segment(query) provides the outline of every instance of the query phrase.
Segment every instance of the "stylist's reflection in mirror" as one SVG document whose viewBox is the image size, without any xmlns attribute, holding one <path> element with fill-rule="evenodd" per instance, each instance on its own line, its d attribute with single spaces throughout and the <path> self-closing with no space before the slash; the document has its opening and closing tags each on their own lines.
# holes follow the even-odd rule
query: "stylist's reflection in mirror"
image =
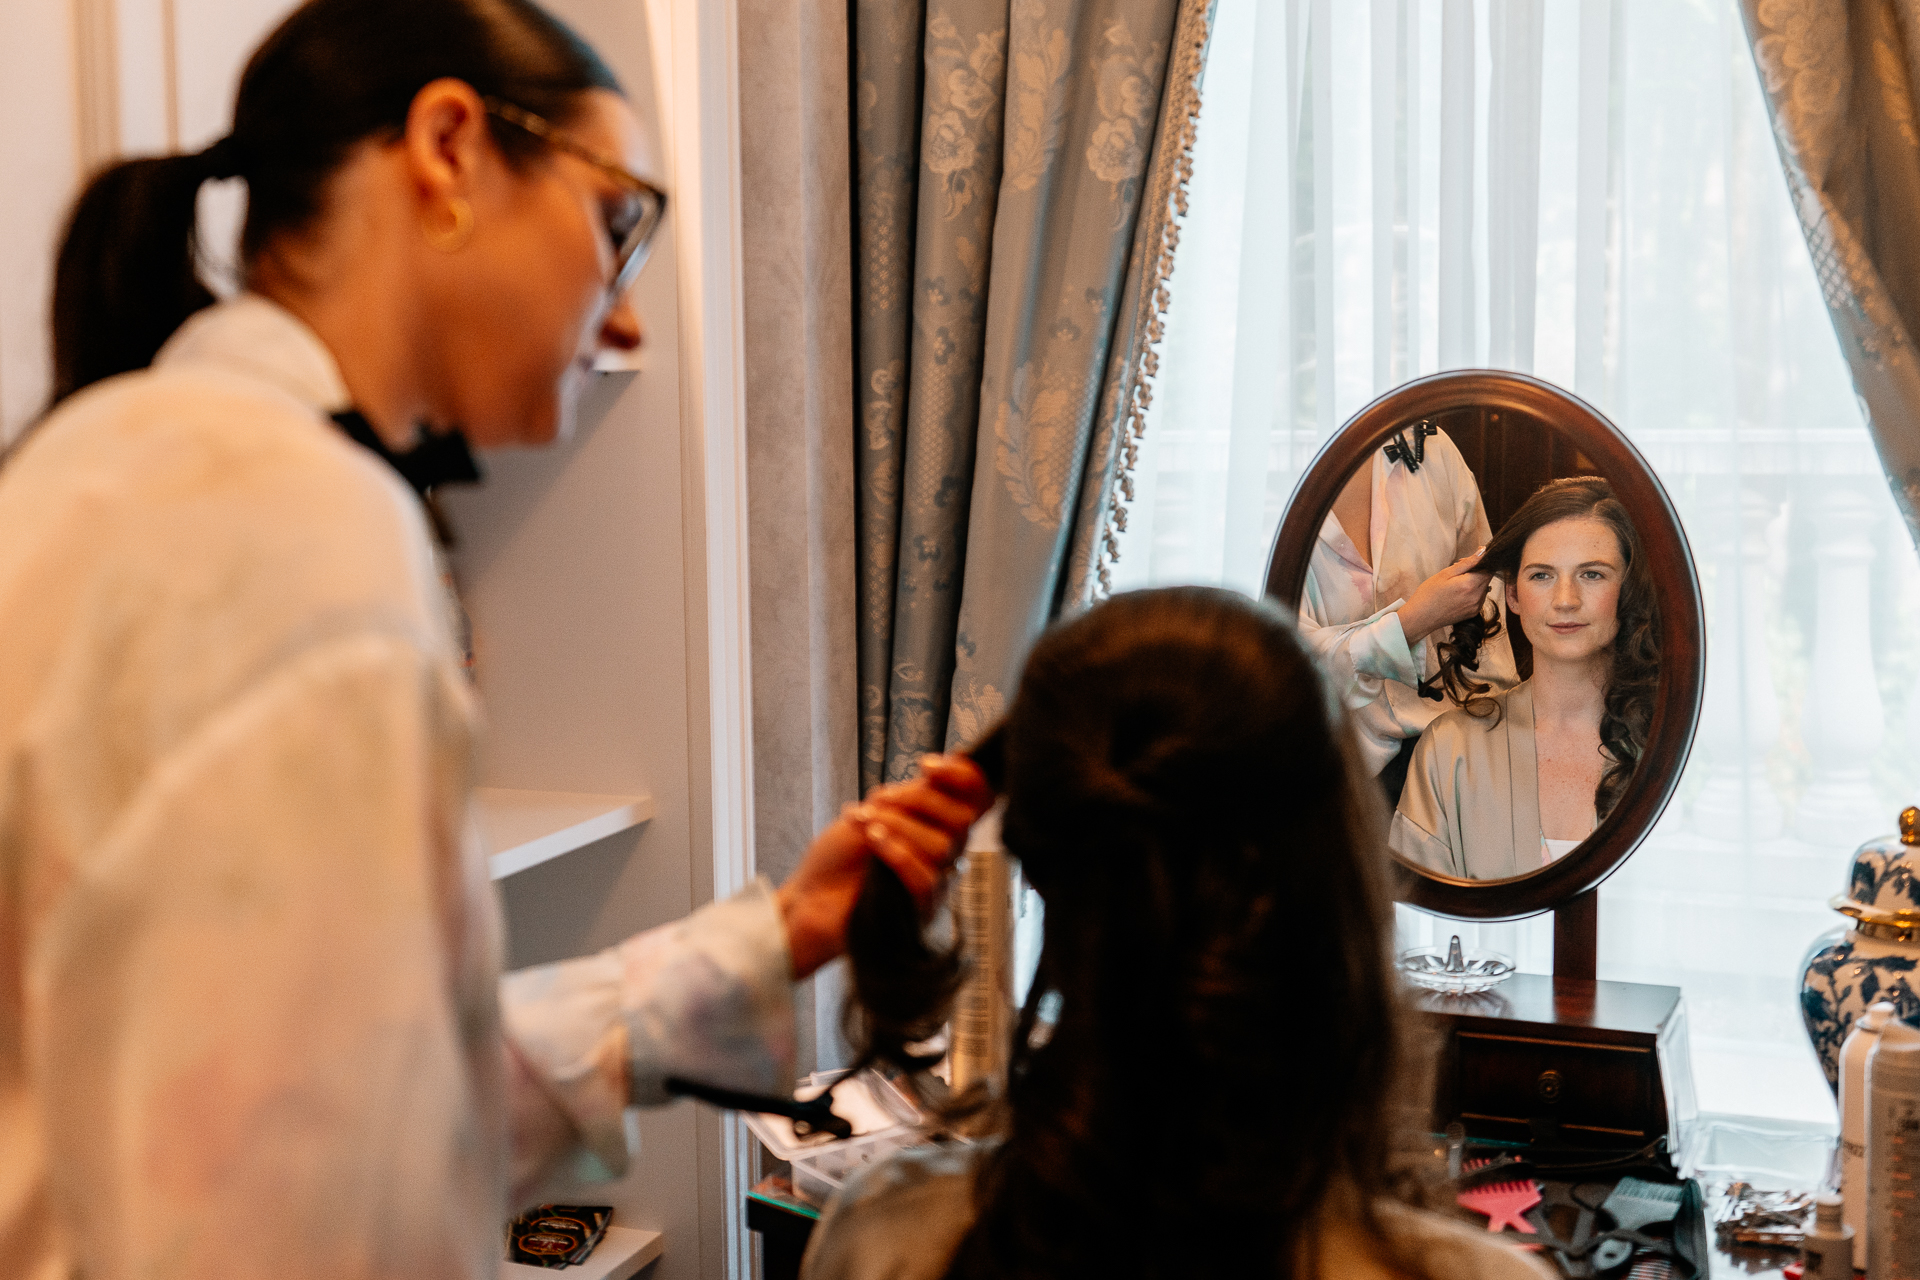
<svg viewBox="0 0 1920 1280">
<path fill-rule="evenodd" d="M 1572 851 L 1618 802 L 1644 747 L 1658 680 L 1657 604 L 1640 542 L 1625 509 L 1602 478 L 1577 477 L 1553 481 L 1531 496 L 1488 546 L 1480 564 L 1503 584 L 1505 604 L 1534 648 L 1531 678 L 1503 692 L 1473 678 L 1470 669 L 1502 624 L 1494 617 L 1459 624 L 1441 654 L 1442 679 L 1458 706 L 1437 718 L 1419 742 L 1392 827 L 1391 846 L 1419 866 L 1473 880 L 1529 874 Z"/>
<path fill-rule="evenodd" d="M 1477 616 L 1488 593 L 1489 576 L 1477 560 L 1491 533 L 1476 479 L 1448 435 L 1424 420 L 1398 431 L 1349 478 L 1324 521 L 1313 549 L 1301 609 L 1301 633 L 1322 657 L 1330 680 L 1352 715 L 1366 769 L 1379 778 L 1390 805 L 1397 800 L 1411 760 L 1414 741 L 1447 706 L 1441 686 L 1436 642 L 1460 619 Z M 1495 628 L 1476 676 L 1491 688 L 1507 688 L 1518 680 L 1506 639 Z"/>
</svg>

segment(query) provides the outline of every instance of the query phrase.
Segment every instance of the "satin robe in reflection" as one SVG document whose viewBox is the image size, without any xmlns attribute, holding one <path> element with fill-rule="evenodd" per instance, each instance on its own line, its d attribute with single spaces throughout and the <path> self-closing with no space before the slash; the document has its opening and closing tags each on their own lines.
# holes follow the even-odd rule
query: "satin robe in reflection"
<svg viewBox="0 0 1920 1280">
<path fill-rule="evenodd" d="M 1425 459 L 1416 471 L 1386 459 L 1383 450 L 1372 454 L 1371 569 L 1331 511 L 1326 517 L 1312 553 L 1300 617 L 1301 634 L 1323 658 L 1330 681 L 1349 709 L 1369 772 L 1377 775 L 1406 739 L 1416 737 L 1452 703 L 1421 697 L 1414 686 L 1437 674 L 1436 633 L 1409 645 L 1397 611 L 1430 576 L 1486 544 L 1492 536 L 1475 477 L 1445 431 L 1425 439 Z M 1505 631 L 1483 649 L 1480 678 L 1498 690 L 1518 680 Z"/>
<path fill-rule="evenodd" d="M 1390 846 L 1408 861 L 1443 874 L 1470 879 L 1499 879 L 1539 870 L 1547 861 L 1540 818 L 1535 727 L 1530 681 L 1493 696 L 1501 711 L 1482 720 L 1457 707 L 1434 720 L 1418 743 L 1391 829 Z"/>
</svg>

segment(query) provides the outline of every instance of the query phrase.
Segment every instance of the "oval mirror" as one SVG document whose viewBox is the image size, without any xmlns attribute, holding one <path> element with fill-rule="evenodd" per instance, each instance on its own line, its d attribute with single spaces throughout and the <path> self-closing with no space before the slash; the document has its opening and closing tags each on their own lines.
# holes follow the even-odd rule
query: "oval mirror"
<svg viewBox="0 0 1920 1280">
<path fill-rule="evenodd" d="M 1277 532 L 1266 577 L 1266 593 L 1294 610 L 1348 704 L 1367 760 L 1395 808 L 1391 838 L 1401 900 L 1451 917 L 1510 920 L 1563 906 L 1605 880 L 1645 838 L 1674 792 L 1695 733 L 1704 681 L 1703 609 L 1691 554 L 1672 502 L 1639 452 L 1611 422 L 1578 398 L 1530 376 L 1499 371 L 1454 371 L 1409 382 L 1369 404 L 1334 434 L 1300 478 Z M 1493 575 L 1475 571 L 1481 546 Z"/>
</svg>

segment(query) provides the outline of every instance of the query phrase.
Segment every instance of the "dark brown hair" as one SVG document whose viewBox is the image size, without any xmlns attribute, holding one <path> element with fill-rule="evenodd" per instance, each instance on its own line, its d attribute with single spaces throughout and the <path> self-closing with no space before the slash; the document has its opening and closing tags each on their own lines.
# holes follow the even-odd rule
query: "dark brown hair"
<svg viewBox="0 0 1920 1280">
<path fill-rule="evenodd" d="M 619 92 L 618 81 L 593 51 L 562 23 L 528 0 L 311 0 L 289 16 L 252 55 L 239 84 L 231 136 L 200 153 L 128 160 L 95 175 L 72 210 L 57 262 L 53 306 L 53 405 L 102 378 L 145 367 L 180 323 L 215 300 L 196 270 L 195 202 L 205 180 L 238 176 L 246 179 L 249 198 L 241 251 L 250 259 L 277 233 L 306 225 L 321 209 L 327 183 L 355 145 L 367 139 L 399 137 L 417 91 L 436 79 L 453 78 L 560 122 L 576 113 L 579 93 L 596 87 Z M 536 140 L 499 121 L 490 121 L 493 137 L 512 162 L 522 163 L 539 149 Z"/>
<path fill-rule="evenodd" d="M 1515 583 L 1527 540 L 1543 527 L 1568 519 L 1598 519 L 1613 529 L 1626 566 L 1617 605 L 1618 631 L 1613 644 L 1600 729 L 1601 745 L 1608 763 L 1595 792 L 1596 817 L 1604 818 L 1619 800 L 1644 749 L 1658 685 L 1659 641 L 1658 602 L 1642 545 L 1627 512 L 1603 478 L 1586 476 L 1556 479 L 1541 487 L 1506 521 L 1487 546 L 1477 566 L 1503 584 Z M 1454 624 L 1450 635 L 1438 647 L 1440 674 L 1448 694 L 1471 715 L 1497 720 L 1498 704 L 1488 695 L 1491 685 L 1471 678 L 1483 645 L 1501 631 L 1500 617 L 1483 613 Z"/>
<path fill-rule="evenodd" d="M 1004 762 L 1004 842 L 1046 904 L 1039 968 L 1012 1043 L 1004 1142 L 981 1161 L 976 1189 L 979 1215 L 951 1263 L 951 1277 L 1169 1277 L 1193 1274 L 1197 1247 L 1212 1274 L 1291 1277 L 1310 1267 L 1316 1222 L 1330 1195 L 1355 1195 L 1365 1221 L 1388 1186 L 1387 1153 L 1405 1057 L 1390 952 L 1392 924 L 1381 800 L 1357 764 L 1351 733 L 1289 621 L 1271 605 L 1212 588 L 1180 588 L 1123 594 L 1046 633 L 1033 650 L 999 740 Z M 856 981 L 894 963 L 893 949 L 856 925 L 849 938 Z M 937 991 L 924 992 L 920 1008 L 934 1027 L 945 1013 Z M 1043 1001 L 1058 1009 L 1049 1034 L 1034 1035 Z"/>
</svg>

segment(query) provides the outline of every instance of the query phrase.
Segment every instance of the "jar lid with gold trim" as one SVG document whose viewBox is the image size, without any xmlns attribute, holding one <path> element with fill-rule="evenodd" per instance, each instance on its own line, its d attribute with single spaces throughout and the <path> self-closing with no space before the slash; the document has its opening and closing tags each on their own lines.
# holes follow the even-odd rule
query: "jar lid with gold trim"
<svg viewBox="0 0 1920 1280">
<path fill-rule="evenodd" d="M 1880 931 L 1891 930 L 1912 935 L 1901 940 L 1920 940 L 1920 807 L 1909 806 L 1899 815 L 1899 833 L 1871 840 L 1861 845 L 1853 856 L 1847 890 L 1831 899 L 1832 908 Z"/>
</svg>

